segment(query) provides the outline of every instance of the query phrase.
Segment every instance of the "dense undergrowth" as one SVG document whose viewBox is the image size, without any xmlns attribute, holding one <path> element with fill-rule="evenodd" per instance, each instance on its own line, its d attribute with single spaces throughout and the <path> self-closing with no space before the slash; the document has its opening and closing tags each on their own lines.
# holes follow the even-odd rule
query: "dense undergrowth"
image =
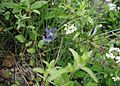
<svg viewBox="0 0 120 86">
<path fill-rule="evenodd" d="M 119 86 L 120 84 L 120 5 L 120 0 L 115 0 L 113 1 L 109 0 L 101 1 L 103 0 L 61 0 L 0 0 L 0 85 L 3 86 Z M 110 2 L 104 2 L 108 1 Z"/>
</svg>

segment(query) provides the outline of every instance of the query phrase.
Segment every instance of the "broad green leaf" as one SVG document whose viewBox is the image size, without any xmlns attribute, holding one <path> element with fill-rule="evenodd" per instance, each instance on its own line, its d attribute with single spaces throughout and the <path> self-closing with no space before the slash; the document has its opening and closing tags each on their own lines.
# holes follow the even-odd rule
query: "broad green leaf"
<svg viewBox="0 0 120 86">
<path fill-rule="evenodd" d="M 44 73 L 45 72 L 44 69 L 43 69 L 39 67 L 35 68 L 34 67 L 33 71 L 41 73 Z"/>
<path fill-rule="evenodd" d="M 25 39 L 23 35 L 18 35 L 14 37 L 18 40 L 18 41 L 22 43 L 25 42 Z"/>
<path fill-rule="evenodd" d="M 76 71 L 74 67 L 71 63 L 68 63 L 68 66 L 67 64 L 66 69 L 70 72 Z"/>
<path fill-rule="evenodd" d="M 75 61 L 77 64 L 81 64 L 81 63 L 80 59 L 81 61 L 80 57 L 76 51 L 70 48 L 69 49 L 71 52 L 73 56 Z"/>
<path fill-rule="evenodd" d="M 24 45 L 27 47 L 31 45 L 32 43 L 32 41 L 29 42 Z"/>
<path fill-rule="evenodd" d="M 30 48 L 26 50 L 28 51 L 26 52 L 31 53 L 35 53 L 36 52 L 35 48 Z"/>
<path fill-rule="evenodd" d="M 32 40 L 36 40 L 37 34 L 37 33 L 33 28 L 30 32 L 30 34 L 29 34 Z"/>
<path fill-rule="evenodd" d="M 81 67 L 81 69 L 88 73 L 93 79 L 95 82 L 99 82 L 98 81 L 96 77 L 93 73 L 92 70 L 86 67 Z"/>
<path fill-rule="evenodd" d="M 5 19 L 8 20 L 9 20 L 10 16 L 10 12 L 6 12 L 5 14 L 4 12 Z"/>
<path fill-rule="evenodd" d="M 29 64 L 32 66 L 34 66 L 35 62 L 35 58 L 30 58 L 30 60 Z"/>
<path fill-rule="evenodd" d="M 84 64 L 85 66 L 87 62 L 88 61 L 90 56 L 91 56 L 92 52 L 92 51 L 87 52 L 85 51 L 82 56 L 83 57 L 81 57 Z"/>
<path fill-rule="evenodd" d="M 31 5 L 31 9 L 33 10 L 41 8 L 43 5 L 47 4 L 47 2 L 45 1 L 37 1 Z"/>
<path fill-rule="evenodd" d="M 68 71 L 64 68 L 54 71 L 53 72 L 48 78 L 49 81 L 55 80 L 56 78 L 62 74 L 67 72 Z"/>
<path fill-rule="evenodd" d="M 44 40 L 40 40 L 38 43 L 38 47 L 41 49 L 45 43 L 45 41 Z"/>
</svg>

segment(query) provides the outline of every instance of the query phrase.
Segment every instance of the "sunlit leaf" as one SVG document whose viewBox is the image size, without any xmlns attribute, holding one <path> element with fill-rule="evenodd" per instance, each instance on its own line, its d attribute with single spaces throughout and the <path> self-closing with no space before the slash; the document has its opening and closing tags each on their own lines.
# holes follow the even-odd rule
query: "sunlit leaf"
<svg viewBox="0 0 120 86">
<path fill-rule="evenodd" d="M 35 53 L 36 52 L 35 48 L 30 48 L 26 50 L 28 51 L 26 52 L 31 53 Z"/>
<path fill-rule="evenodd" d="M 38 47 L 41 48 L 42 48 L 45 43 L 45 41 L 44 40 L 40 40 L 38 43 Z"/>
<path fill-rule="evenodd" d="M 91 56 L 92 52 L 92 51 L 87 52 L 85 51 L 82 56 L 83 57 L 81 57 L 84 64 L 85 66 L 87 62 L 88 61 L 90 56 Z"/>
<path fill-rule="evenodd" d="M 33 12 L 39 14 L 40 16 L 40 11 L 38 10 L 33 10 Z"/>
<path fill-rule="evenodd" d="M 54 71 L 53 71 L 52 75 L 49 76 L 48 79 L 50 81 L 54 80 L 59 76 L 62 74 L 67 72 L 68 71 L 64 68 L 58 70 Z"/>
<path fill-rule="evenodd" d="M 25 39 L 23 35 L 18 35 L 14 37 L 18 40 L 18 41 L 22 43 L 25 42 Z"/>
<path fill-rule="evenodd" d="M 37 36 L 37 32 L 33 29 L 29 32 L 31 33 L 29 34 L 32 40 L 35 40 Z"/>
<path fill-rule="evenodd" d="M 93 73 L 92 70 L 86 67 L 81 67 L 81 69 L 88 73 L 93 79 L 95 82 L 99 82 L 98 81 L 96 77 Z"/>
<path fill-rule="evenodd" d="M 32 41 L 29 42 L 24 45 L 27 47 L 31 45 L 32 43 Z"/>
<path fill-rule="evenodd" d="M 44 73 L 45 72 L 44 69 L 43 69 L 39 67 L 35 68 L 32 70 L 39 73 Z"/>
<path fill-rule="evenodd" d="M 81 60 L 80 57 L 76 51 L 70 48 L 69 49 L 71 52 L 73 56 L 75 61 L 77 64 L 81 64 Z"/>
</svg>

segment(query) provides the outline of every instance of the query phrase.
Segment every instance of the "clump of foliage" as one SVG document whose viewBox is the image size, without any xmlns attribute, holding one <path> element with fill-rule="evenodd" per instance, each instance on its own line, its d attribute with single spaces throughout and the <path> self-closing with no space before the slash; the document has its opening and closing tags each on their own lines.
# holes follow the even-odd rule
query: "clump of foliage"
<svg viewBox="0 0 120 86">
<path fill-rule="evenodd" d="M 11 67 L 5 66 L 7 67 L 0 66 L 0 74 L 1 78 L 0 81 L 8 85 L 22 86 L 20 85 L 47 86 L 90 86 L 88 85 L 95 86 L 103 85 L 110 86 L 118 86 L 120 79 L 120 69 L 119 71 L 120 65 L 120 34 L 119 36 L 120 30 L 120 12 L 119 0 L 116 0 L 110 3 L 108 3 L 101 1 L 94 2 L 94 0 L 50 0 L 1 0 L 0 3 L 0 51 L 3 53 L 0 53 L 0 59 L 4 62 L 7 61 L 4 54 L 10 52 L 9 54 L 13 53 L 16 59 L 14 63 Z M 6 71 L 2 76 L 2 71 Z M 1 66 L 2 65 L 2 61 L 0 61 Z"/>
</svg>

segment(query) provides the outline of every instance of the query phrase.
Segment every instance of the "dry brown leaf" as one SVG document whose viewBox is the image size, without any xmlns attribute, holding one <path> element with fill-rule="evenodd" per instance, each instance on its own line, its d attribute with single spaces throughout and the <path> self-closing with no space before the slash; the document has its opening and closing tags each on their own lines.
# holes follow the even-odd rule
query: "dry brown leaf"
<svg viewBox="0 0 120 86">
<path fill-rule="evenodd" d="M 2 66 L 10 68 L 11 67 L 12 67 L 15 62 L 15 54 L 11 53 L 12 54 L 7 55 L 4 60 L 2 64 Z"/>
</svg>

